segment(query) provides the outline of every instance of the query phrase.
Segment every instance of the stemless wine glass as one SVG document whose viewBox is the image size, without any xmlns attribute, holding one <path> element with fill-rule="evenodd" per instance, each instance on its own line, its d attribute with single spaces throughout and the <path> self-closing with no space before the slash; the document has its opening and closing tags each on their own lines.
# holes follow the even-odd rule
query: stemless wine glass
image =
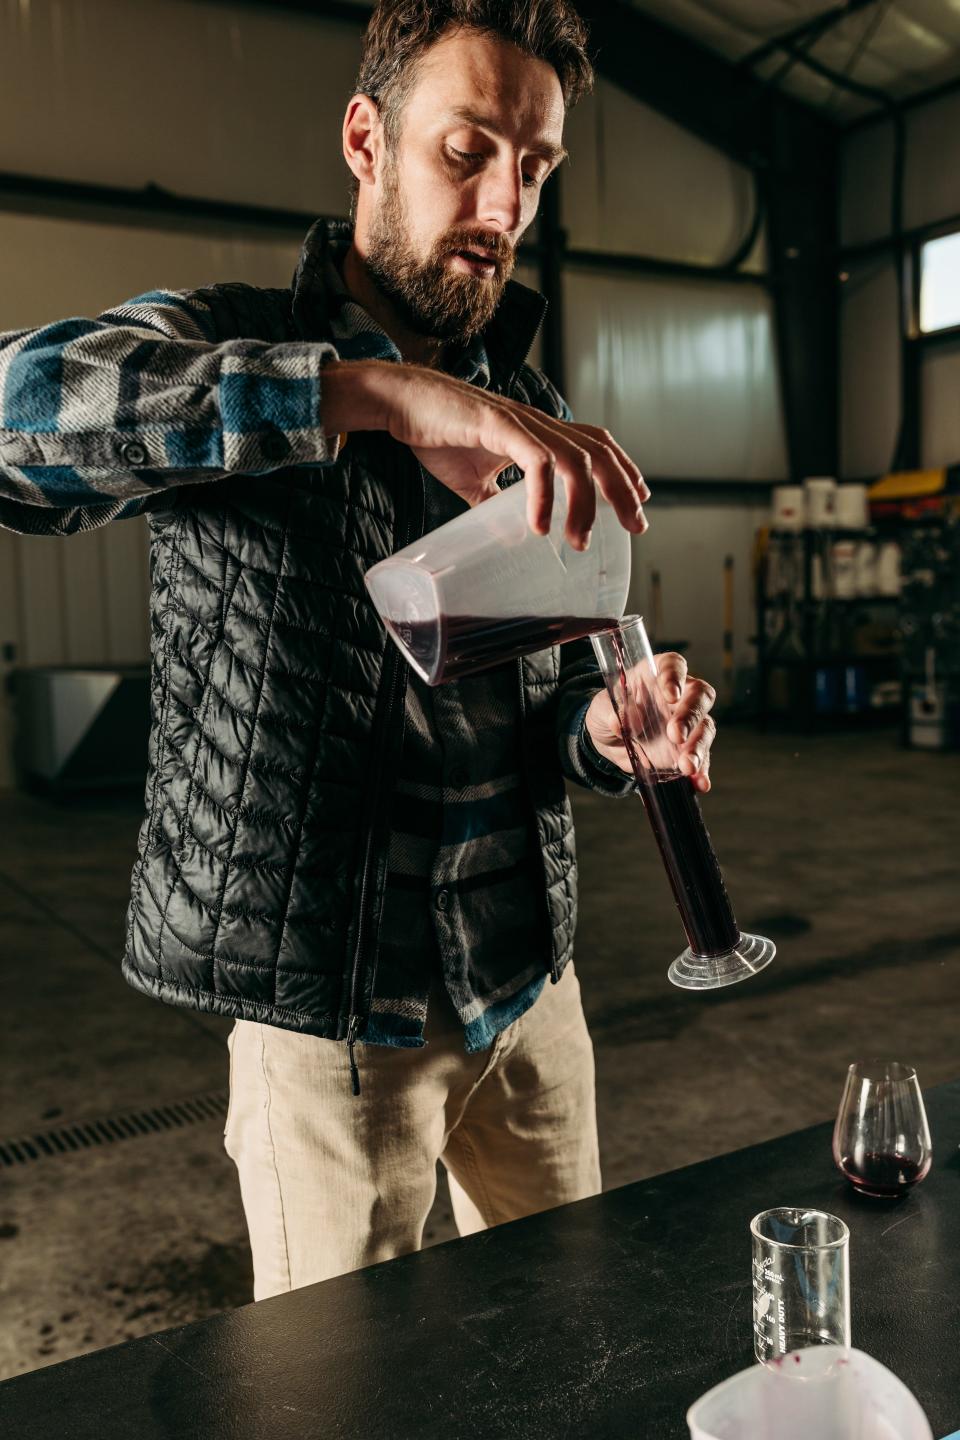
<svg viewBox="0 0 960 1440">
<path fill-rule="evenodd" d="M 833 1155 L 838 1168 L 860 1193 L 880 1198 L 897 1198 L 927 1176 L 931 1165 L 932 1149 L 927 1119 L 914 1067 L 898 1062 L 877 1060 L 850 1064 L 833 1136 Z"/>
</svg>

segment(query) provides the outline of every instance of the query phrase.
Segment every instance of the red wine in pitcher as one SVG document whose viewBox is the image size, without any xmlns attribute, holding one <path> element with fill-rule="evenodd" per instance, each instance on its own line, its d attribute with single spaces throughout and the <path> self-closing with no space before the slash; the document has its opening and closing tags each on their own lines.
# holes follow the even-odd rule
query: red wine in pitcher
<svg viewBox="0 0 960 1440">
<path fill-rule="evenodd" d="M 564 615 L 551 617 L 523 616 L 500 618 L 466 615 L 451 616 L 445 615 L 440 618 L 440 643 L 435 675 L 430 683 L 443 683 L 552 646 L 583 637 L 609 627 L 614 622 L 607 618 Z M 431 664 L 437 656 L 435 624 L 414 621 L 407 624 L 390 624 L 414 659 Z"/>
</svg>

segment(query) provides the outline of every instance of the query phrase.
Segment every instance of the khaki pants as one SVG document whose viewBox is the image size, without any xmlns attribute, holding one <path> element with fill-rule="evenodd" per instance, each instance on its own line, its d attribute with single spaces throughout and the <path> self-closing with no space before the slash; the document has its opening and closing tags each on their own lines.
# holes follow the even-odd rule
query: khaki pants
<svg viewBox="0 0 960 1440">
<path fill-rule="evenodd" d="M 547 984 L 534 1006 L 497 1037 L 490 1050 L 469 1056 L 464 1050 L 462 1030 L 442 988 L 430 993 L 425 1047 L 413 1049 L 358 1045 L 362 1095 L 352 1096 L 344 1044 L 239 1020 L 230 1035 L 230 1099 L 224 1146 L 237 1167 L 253 1255 L 256 1301 L 419 1248 L 435 1194 L 437 1159 L 447 1168 L 455 1218 L 461 1235 L 597 1193 L 600 1187 L 592 1049 L 572 966 L 557 985 Z"/>
</svg>

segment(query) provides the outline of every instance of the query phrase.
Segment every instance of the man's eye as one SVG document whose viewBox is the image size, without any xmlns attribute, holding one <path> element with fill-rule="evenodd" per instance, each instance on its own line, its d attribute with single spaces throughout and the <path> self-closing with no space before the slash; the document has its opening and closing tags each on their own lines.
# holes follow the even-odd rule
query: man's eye
<svg viewBox="0 0 960 1440">
<path fill-rule="evenodd" d="M 483 159 L 483 155 L 479 152 L 466 152 L 459 150 L 452 146 L 448 146 L 449 153 L 457 159 L 466 162 L 475 162 Z"/>
</svg>

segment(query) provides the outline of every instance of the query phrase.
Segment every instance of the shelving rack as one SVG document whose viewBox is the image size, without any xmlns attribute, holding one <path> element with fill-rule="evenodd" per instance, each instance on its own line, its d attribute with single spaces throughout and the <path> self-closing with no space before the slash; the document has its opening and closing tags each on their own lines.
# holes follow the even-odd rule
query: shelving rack
<svg viewBox="0 0 960 1440">
<path fill-rule="evenodd" d="M 814 556 L 826 556 L 835 540 L 878 541 L 900 537 L 884 529 L 805 528 L 799 531 L 771 529 L 767 534 L 781 556 L 789 554 L 787 589 L 768 589 L 770 548 L 756 566 L 757 721 L 761 729 L 767 728 L 773 717 L 808 732 L 823 726 L 890 724 L 899 721 L 903 733 L 905 709 L 900 644 L 871 651 L 855 645 L 852 632 L 860 615 L 866 623 L 887 621 L 892 633 L 900 595 L 860 595 L 848 598 L 831 595 L 826 588 L 829 566 L 824 566 L 824 595 L 816 594 L 813 581 Z M 870 703 L 873 687 L 881 680 L 896 682 L 895 701 L 879 708 Z M 772 683 L 778 670 L 784 677 L 784 705 L 778 709 L 772 702 Z M 854 670 L 853 694 L 849 694 L 846 671 Z M 835 704 L 829 704 L 832 685 L 837 686 Z M 797 594 L 798 563 L 801 583 Z"/>
</svg>

